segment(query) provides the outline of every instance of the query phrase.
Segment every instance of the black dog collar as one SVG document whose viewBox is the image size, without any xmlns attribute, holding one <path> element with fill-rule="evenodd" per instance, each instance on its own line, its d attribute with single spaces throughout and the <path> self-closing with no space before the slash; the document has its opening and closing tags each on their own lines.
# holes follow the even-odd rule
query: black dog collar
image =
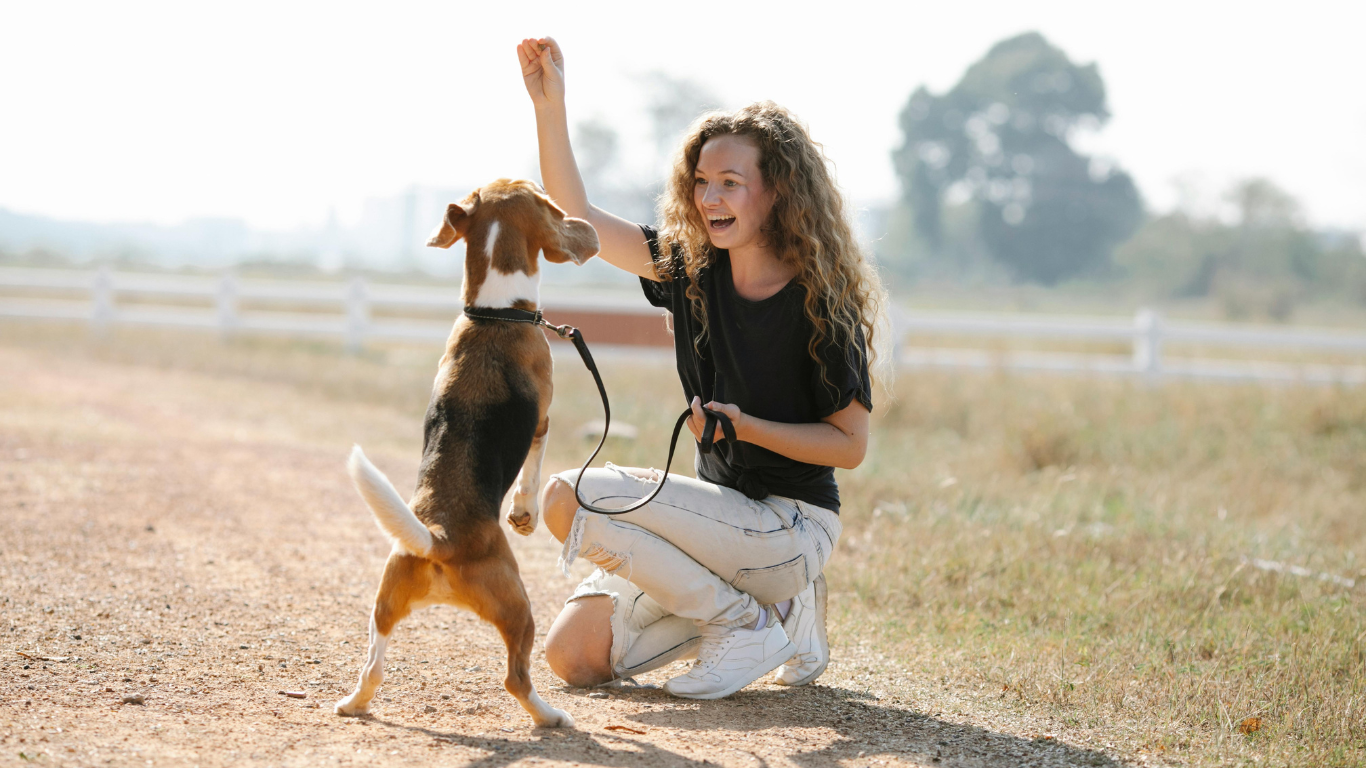
<svg viewBox="0 0 1366 768">
<path fill-rule="evenodd" d="M 517 322 L 528 323 L 536 325 L 542 325 L 546 324 L 539 309 L 534 311 L 514 308 L 497 308 L 465 306 L 463 311 L 466 316 L 474 319 Z"/>
</svg>

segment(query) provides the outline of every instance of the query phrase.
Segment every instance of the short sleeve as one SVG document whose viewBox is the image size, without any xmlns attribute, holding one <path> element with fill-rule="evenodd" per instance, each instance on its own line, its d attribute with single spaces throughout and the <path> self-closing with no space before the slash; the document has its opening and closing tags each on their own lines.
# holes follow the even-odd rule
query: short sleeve
<svg viewBox="0 0 1366 768">
<path fill-rule="evenodd" d="M 653 306 L 673 310 L 674 281 L 658 281 L 640 277 L 641 286 L 646 299 Z M 659 247 L 657 230 L 646 225 L 639 225 L 646 239 L 646 243 L 650 251 L 652 262 L 657 265 L 662 262 Z"/>
<path fill-rule="evenodd" d="M 811 385 L 818 418 L 822 419 L 846 408 L 856 399 L 871 412 L 873 407 L 871 393 L 871 376 L 869 371 L 867 346 L 861 326 L 849 344 L 839 345 L 829 341 L 820 348 L 819 354 L 824 366 L 813 366 Z"/>
</svg>

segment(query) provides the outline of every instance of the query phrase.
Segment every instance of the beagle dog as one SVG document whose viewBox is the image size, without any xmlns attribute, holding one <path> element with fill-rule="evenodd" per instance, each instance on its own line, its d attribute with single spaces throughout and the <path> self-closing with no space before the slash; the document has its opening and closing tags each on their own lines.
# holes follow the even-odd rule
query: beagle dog
<svg viewBox="0 0 1366 768">
<path fill-rule="evenodd" d="M 574 726 L 572 716 L 547 704 L 535 691 L 528 671 L 535 633 L 532 615 L 517 564 L 498 519 L 502 500 L 516 480 L 507 522 L 521 534 L 530 534 L 540 521 L 537 501 L 552 392 L 552 359 L 542 328 L 529 323 L 479 319 L 463 315 L 456 320 L 440 362 L 424 424 L 424 447 L 416 489 L 407 504 L 356 445 L 349 458 L 347 470 L 382 531 L 393 541 L 369 623 L 369 651 L 354 692 L 334 705 L 337 715 L 364 715 L 382 681 L 385 647 L 397 623 L 415 609 L 434 604 L 452 604 L 469 609 L 498 629 L 507 647 L 508 665 L 505 686 L 540 727 Z M 427 245 L 446 249 L 463 237 L 466 241 L 463 296 L 465 307 L 538 310 L 540 254 L 551 263 L 582 262 L 599 251 L 597 232 L 585 221 L 568 217 L 532 182 L 501 179 L 475 191 L 459 204 L 452 204 Z"/>
</svg>

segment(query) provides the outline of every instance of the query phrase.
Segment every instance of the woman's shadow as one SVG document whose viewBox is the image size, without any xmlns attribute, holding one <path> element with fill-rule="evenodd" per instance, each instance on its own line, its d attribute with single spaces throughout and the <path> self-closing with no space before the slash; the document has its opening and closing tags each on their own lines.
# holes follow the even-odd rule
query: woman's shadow
<svg viewBox="0 0 1366 768">
<path fill-rule="evenodd" d="M 814 768 L 893 759 L 933 766 L 1034 766 L 1039 764 L 1106 767 L 1124 765 L 1101 752 L 1077 747 L 1044 737 L 1030 739 L 944 721 L 929 715 L 885 705 L 866 692 L 816 685 L 786 691 L 746 690 L 723 700 L 699 702 L 696 707 L 647 710 L 621 717 L 619 722 L 605 727 L 586 723 L 578 730 L 539 730 L 535 741 L 468 735 L 377 721 L 385 725 L 423 732 L 441 741 L 490 752 L 469 765 L 493 768 L 529 757 L 612 766 L 713 766 L 727 755 L 708 755 L 706 732 L 729 731 L 737 734 L 774 729 L 793 729 L 780 748 L 785 760 Z M 699 737 L 686 755 L 656 745 L 649 732 L 655 728 L 695 731 Z M 652 687 L 614 689 L 613 696 L 644 705 L 678 705 L 682 701 Z M 773 748 L 728 740 L 724 752 L 748 752 L 762 765 L 768 764 L 761 754 Z M 583 697 L 577 712 L 587 714 L 594 703 L 583 689 L 564 689 Z M 828 733 L 807 736 L 803 729 L 834 730 L 833 742 Z"/>
</svg>

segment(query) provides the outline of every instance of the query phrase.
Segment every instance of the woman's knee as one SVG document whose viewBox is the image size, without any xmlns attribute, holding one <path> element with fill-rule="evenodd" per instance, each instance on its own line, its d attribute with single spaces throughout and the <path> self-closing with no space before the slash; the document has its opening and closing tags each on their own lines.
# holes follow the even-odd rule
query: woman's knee
<svg viewBox="0 0 1366 768">
<path fill-rule="evenodd" d="M 576 470 L 551 476 L 542 489 L 539 498 L 542 517 L 547 527 L 556 538 L 562 542 L 568 537 L 579 507 L 575 489 L 575 479 L 579 476 Z M 584 496 L 591 502 L 597 502 L 593 496 L 631 494 L 638 490 L 632 482 L 623 483 L 618 471 L 647 481 L 656 482 L 660 474 L 654 470 L 632 468 L 590 469 L 584 477 Z M 645 493 L 641 492 L 635 495 L 643 497 Z"/>
<path fill-rule="evenodd" d="M 612 598 L 606 595 L 594 595 L 575 600 L 567 605 L 551 626 L 545 641 L 546 662 L 553 672 L 568 684 L 575 687 L 590 687 L 611 681 L 614 677 L 610 662 L 612 635 L 611 620 L 613 608 Z"/>
<path fill-rule="evenodd" d="M 558 540 L 563 542 L 569 534 L 578 507 L 572 482 L 558 475 L 554 475 L 545 484 L 540 495 L 540 507 L 546 527 Z"/>
</svg>

